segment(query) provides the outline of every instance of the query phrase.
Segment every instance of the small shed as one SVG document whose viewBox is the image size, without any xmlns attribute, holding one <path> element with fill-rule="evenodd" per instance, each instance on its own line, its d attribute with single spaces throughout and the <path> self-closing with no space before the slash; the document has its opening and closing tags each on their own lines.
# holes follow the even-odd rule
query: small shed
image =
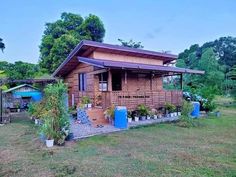
<svg viewBox="0 0 236 177">
<path fill-rule="evenodd" d="M 3 94 L 5 95 L 5 99 L 4 106 L 10 109 L 23 109 L 27 108 L 29 103 L 32 102 L 36 102 L 41 100 L 42 98 L 42 93 L 39 89 L 28 84 L 22 84 L 4 91 Z"/>
</svg>

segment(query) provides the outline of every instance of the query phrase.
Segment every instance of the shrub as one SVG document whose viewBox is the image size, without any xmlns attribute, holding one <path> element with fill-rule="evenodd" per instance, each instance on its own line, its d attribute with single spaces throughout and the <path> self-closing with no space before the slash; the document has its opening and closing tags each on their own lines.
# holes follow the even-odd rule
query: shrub
<svg viewBox="0 0 236 177">
<path fill-rule="evenodd" d="M 105 112 L 106 117 L 113 119 L 114 119 L 115 106 L 113 103 L 112 106 L 108 108 Z"/>
<path fill-rule="evenodd" d="M 141 116 L 145 116 L 149 114 L 149 108 L 143 104 L 139 104 L 141 105 L 138 105 L 137 110 L 138 108 L 138 112 Z"/>
<path fill-rule="evenodd" d="M 91 101 L 89 97 L 87 96 L 83 96 L 82 98 L 82 102 L 81 100 L 82 104 L 89 104 Z"/>
<path fill-rule="evenodd" d="M 176 106 L 172 104 L 167 102 L 166 104 L 165 102 L 165 109 L 169 111 L 170 112 L 174 112 L 176 110 Z"/>
<path fill-rule="evenodd" d="M 44 123 L 42 127 L 41 126 L 41 130 L 47 137 L 54 138 L 55 142 L 58 143 L 62 138 L 65 140 L 64 136 L 68 134 L 69 132 L 69 117 L 67 109 L 65 104 L 67 89 L 64 83 L 60 81 L 57 83 L 48 85 L 44 90 L 45 94 L 43 102 L 42 114 L 40 116 L 44 121 Z"/>
<path fill-rule="evenodd" d="M 190 128 L 188 127 L 193 127 L 198 125 L 197 121 L 194 121 L 193 118 L 191 118 L 190 114 L 193 110 L 193 106 L 191 102 L 187 101 L 184 100 L 182 107 L 181 115 L 180 120 L 177 124 L 178 126 L 183 127 Z"/>
</svg>

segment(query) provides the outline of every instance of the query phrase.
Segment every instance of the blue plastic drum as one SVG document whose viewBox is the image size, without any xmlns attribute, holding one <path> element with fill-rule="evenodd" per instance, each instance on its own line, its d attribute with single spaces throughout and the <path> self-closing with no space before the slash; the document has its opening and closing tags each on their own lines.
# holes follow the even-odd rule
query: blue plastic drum
<svg viewBox="0 0 236 177">
<path fill-rule="evenodd" d="M 193 110 L 191 114 L 192 117 L 195 118 L 199 118 L 200 116 L 200 103 L 198 102 L 192 102 L 193 106 Z"/>
</svg>

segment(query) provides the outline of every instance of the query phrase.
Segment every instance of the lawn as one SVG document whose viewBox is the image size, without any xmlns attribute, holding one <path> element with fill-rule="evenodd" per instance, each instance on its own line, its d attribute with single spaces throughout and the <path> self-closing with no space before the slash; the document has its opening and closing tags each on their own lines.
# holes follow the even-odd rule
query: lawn
<svg viewBox="0 0 236 177">
<path fill-rule="evenodd" d="M 103 136 L 97 136 L 86 139 L 80 141 L 67 143 L 65 147 L 56 147 L 48 149 L 40 143 L 37 137 L 37 129 L 30 120 L 23 117 L 13 121 L 11 124 L 0 127 L 0 176 L 41 176 L 103 176 L 101 177 L 111 176 L 177 176 L 236 176 L 236 108 L 231 108 L 221 108 L 222 116 L 219 118 L 200 119 L 201 127 L 187 128 L 183 128 L 179 127 L 174 124 L 161 124 L 138 128 Z"/>
</svg>

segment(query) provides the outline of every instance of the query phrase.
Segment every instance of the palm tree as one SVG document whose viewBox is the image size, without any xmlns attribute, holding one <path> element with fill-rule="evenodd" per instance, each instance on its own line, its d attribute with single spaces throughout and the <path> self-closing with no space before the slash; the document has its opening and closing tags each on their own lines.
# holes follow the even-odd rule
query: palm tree
<svg viewBox="0 0 236 177">
<path fill-rule="evenodd" d="M 5 44 L 2 42 L 3 40 L 4 39 L 0 38 L 0 48 L 2 51 L 2 53 L 5 48 Z"/>
</svg>

